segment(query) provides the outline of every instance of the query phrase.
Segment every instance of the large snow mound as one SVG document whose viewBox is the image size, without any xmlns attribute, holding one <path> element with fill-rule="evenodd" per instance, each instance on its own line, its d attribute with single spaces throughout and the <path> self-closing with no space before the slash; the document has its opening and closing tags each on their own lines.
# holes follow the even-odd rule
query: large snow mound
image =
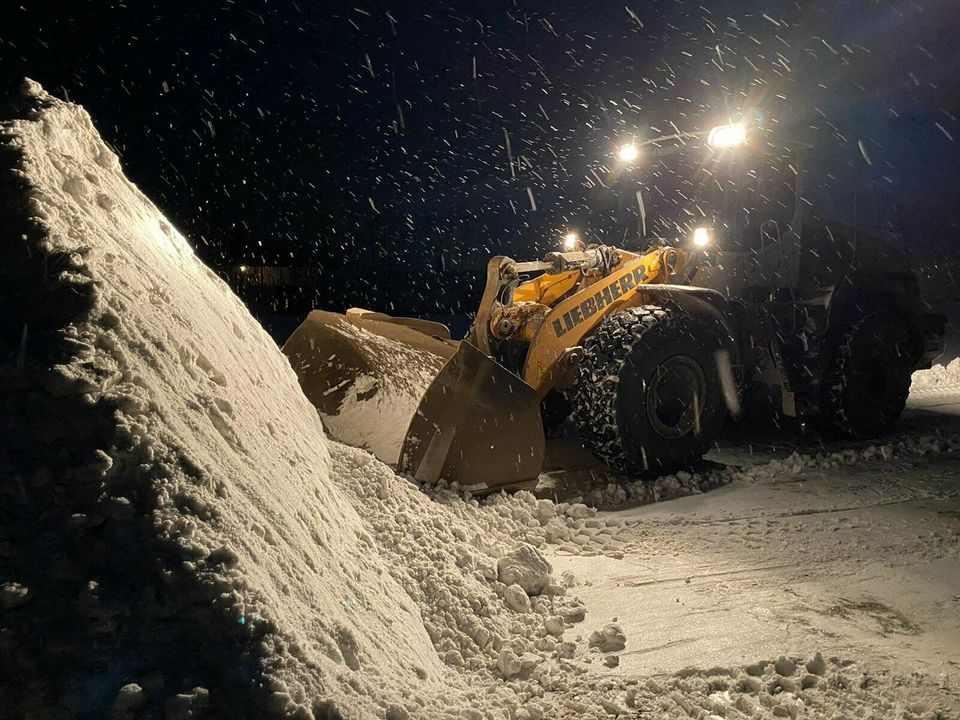
<svg viewBox="0 0 960 720">
<path fill-rule="evenodd" d="M 370 688 L 385 698 L 439 679 L 441 666 L 414 602 L 391 576 L 354 509 L 331 479 L 331 462 L 320 421 L 276 346 L 219 278 L 197 260 L 185 239 L 121 172 L 117 156 L 101 141 L 84 109 L 56 100 L 28 82 L 20 119 L 3 124 L 4 160 L 12 167 L 25 234 L 5 241 L 8 289 L 34 280 L 44 296 L 11 301 L 23 316 L 6 328 L 4 350 L 14 353 L 20 392 L 5 405 L 5 438 L 18 439 L 2 459 L 16 464 L 15 508 L 5 508 L 4 541 L 12 546 L 0 580 L 23 589 L 22 622 L 3 636 L 3 654 L 17 677 L 57 678 L 51 686 L 20 688 L 19 705 L 82 702 L 90 710 L 115 698 L 121 680 L 139 679 L 149 700 L 159 703 L 201 687 L 190 702 L 213 703 L 236 718 L 265 706 L 283 712 L 337 707 L 344 713 L 373 711 Z M 35 522 L 50 536 L 29 532 Z"/>
<path fill-rule="evenodd" d="M 568 628 L 583 619 L 584 608 L 556 582 L 535 547 L 560 537 L 592 542 L 586 533 L 592 510 L 519 495 L 495 499 L 487 505 L 442 490 L 429 497 L 366 452 L 329 442 L 286 359 L 222 281 L 197 260 L 185 239 L 122 173 L 116 156 L 99 137 L 85 111 L 27 82 L 13 119 L 0 125 L 0 179 L 7 232 L 0 248 L 0 299 L 8 310 L 0 323 L 3 438 L 0 469 L 0 677 L 19 679 L 0 693 L 0 717 L 378 717 L 396 720 L 408 717 L 579 717 L 625 703 L 625 683 L 580 679 L 592 659 L 585 641 L 564 638 Z"/>
</svg>

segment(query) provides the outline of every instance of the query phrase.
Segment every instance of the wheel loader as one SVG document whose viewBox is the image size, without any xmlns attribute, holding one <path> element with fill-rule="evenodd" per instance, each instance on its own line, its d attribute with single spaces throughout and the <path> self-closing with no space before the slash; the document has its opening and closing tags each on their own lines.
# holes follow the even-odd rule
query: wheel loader
<svg viewBox="0 0 960 720">
<path fill-rule="evenodd" d="M 499 255 L 488 261 L 485 286 L 470 333 L 459 342 L 439 323 L 354 309 L 342 314 L 314 310 L 283 346 L 303 388 L 336 438 L 365 447 L 422 483 L 448 482 L 477 491 L 535 486 L 544 459 L 545 429 L 570 417 L 583 446 L 615 472 L 636 476 L 663 474 L 690 467 L 713 445 L 727 418 L 747 404 L 816 424 L 828 432 L 859 438 L 875 436 L 894 424 L 904 408 L 913 370 L 927 368 L 943 351 L 945 318 L 928 311 L 904 254 L 860 224 L 829 221 L 811 210 L 802 155 L 767 140 L 731 159 L 731 136 L 749 147 L 747 132 L 725 130 L 723 143 L 702 143 L 699 167 L 711 176 L 693 199 L 699 212 L 697 223 L 674 223 L 674 237 L 637 238 L 642 250 L 582 241 L 571 232 L 563 249 L 527 263 Z M 688 153 L 699 134 L 677 138 Z"/>
</svg>

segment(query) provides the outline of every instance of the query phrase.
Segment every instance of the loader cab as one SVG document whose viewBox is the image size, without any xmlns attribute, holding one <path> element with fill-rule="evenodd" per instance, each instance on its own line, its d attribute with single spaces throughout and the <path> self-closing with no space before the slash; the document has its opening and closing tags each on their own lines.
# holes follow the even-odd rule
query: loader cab
<svg viewBox="0 0 960 720">
<path fill-rule="evenodd" d="M 712 182 L 701 184 L 702 190 L 690 204 L 716 226 L 717 247 L 693 282 L 736 296 L 784 292 L 806 295 L 824 292 L 855 275 L 886 273 L 909 274 L 909 263 L 905 253 L 897 248 L 904 244 L 897 216 L 897 200 L 853 147 L 809 131 L 797 137 L 765 133 L 755 145 L 727 158 L 717 158 L 713 167 L 704 166 Z"/>
<path fill-rule="evenodd" d="M 711 145 L 707 133 L 689 133 L 643 141 L 641 160 L 634 164 L 621 205 L 640 210 L 636 224 L 640 248 L 665 243 L 698 249 L 692 241 L 695 227 L 710 227 L 712 240 L 695 276 L 685 281 L 722 292 L 729 297 L 757 297 L 794 293 L 822 293 L 858 273 L 877 274 L 869 267 L 881 263 L 889 272 L 910 273 L 906 256 L 895 248 L 904 245 L 896 215 L 897 199 L 883 189 L 890 186 L 880 169 L 872 165 L 863 147 L 841 136 L 829 125 L 797 119 L 790 127 L 759 117 L 747 124 L 746 141 L 723 150 Z M 661 142 L 683 136 L 672 144 Z"/>
<path fill-rule="evenodd" d="M 660 226 L 673 234 L 678 244 L 688 244 L 696 227 L 705 226 L 712 229 L 712 241 L 690 282 L 695 285 L 717 290 L 729 297 L 768 294 L 772 291 L 794 290 L 799 286 L 803 229 L 808 205 L 804 200 L 805 158 L 807 147 L 800 143 L 781 143 L 764 134 L 755 137 L 744 147 L 718 153 L 708 149 L 682 171 L 686 177 L 674 179 L 674 189 L 672 215 L 660 220 Z"/>
</svg>

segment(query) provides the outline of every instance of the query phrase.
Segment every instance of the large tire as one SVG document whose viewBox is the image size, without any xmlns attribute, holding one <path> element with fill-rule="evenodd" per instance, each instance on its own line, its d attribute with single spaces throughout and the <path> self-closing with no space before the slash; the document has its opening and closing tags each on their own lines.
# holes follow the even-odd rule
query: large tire
<svg viewBox="0 0 960 720">
<path fill-rule="evenodd" d="M 686 468 L 701 458 L 718 436 L 727 414 L 715 353 L 730 343 L 719 323 L 694 317 L 674 305 L 658 306 L 649 305 L 628 309 L 606 319 L 586 341 L 573 390 L 574 420 L 584 446 L 612 469 L 629 474 L 663 474 Z M 693 407 L 700 409 L 698 418 Z"/>
<path fill-rule="evenodd" d="M 903 412 L 909 391 L 914 363 L 909 332 L 903 321 L 892 312 L 880 311 L 866 316 L 848 325 L 837 336 L 836 345 L 830 349 L 821 382 L 820 426 L 834 434 L 861 439 L 877 436 L 894 424 Z"/>
</svg>

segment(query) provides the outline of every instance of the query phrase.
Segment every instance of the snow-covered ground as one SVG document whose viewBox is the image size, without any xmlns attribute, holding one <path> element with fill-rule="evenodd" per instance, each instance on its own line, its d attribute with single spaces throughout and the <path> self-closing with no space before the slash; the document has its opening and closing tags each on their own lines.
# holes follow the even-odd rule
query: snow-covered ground
<svg viewBox="0 0 960 720">
<path fill-rule="evenodd" d="M 863 684 L 884 676 L 911 697 L 924 683 L 942 687 L 957 708 L 960 673 L 960 362 L 919 373 L 901 425 L 879 445 L 826 442 L 819 437 L 781 431 L 764 438 L 728 439 L 710 459 L 739 469 L 730 483 L 709 492 L 597 515 L 624 523 L 611 540 L 585 554 L 554 546 L 548 556 L 556 569 L 578 578 L 574 590 L 589 610 L 584 627 L 587 632 L 616 617 L 628 638 L 619 669 L 644 676 L 670 676 L 688 665 L 702 667 L 819 654 L 849 665 Z M 914 714 L 934 716 L 930 702 L 911 699 Z M 902 699 L 881 717 L 895 717 L 908 703 Z M 766 680 L 779 682 L 774 672 Z"/>
<path fill-rule="evenodd" d="M 592 611 L 588 624 L 618 614 L 630 640 L 622 661 L 625 668 L 644 673 L 670 672 L 688 664 L 713 664 L 797 652 L 888 660 L 902 671 L 934 675 L 960 672 L 960 451 L 956 446 L 949 453 L 866 460 L 801 470 L 739 475 L 733 483 L 712 492 L 600 515 L 624 520 L 625 526 L 616 536 L 616 556 L 600 558 L 556 552 L 551 555 L 556 568 L 573 572 L 590 585 L 575 590 Z"/>
<path fill-rule="evenodd" d="M 881 447 L 828 446 L 813 437 L 782 435 L 724 443 L 703 474 L 595 490 L 594 497 L 623 509 L 599 512 L 576 500 L 558 475 L 540 492 L 475 498 L 413 485 L 367 453 L 329 440 L 285 359 L 229 289 L 197 260 L 185 239 L 129 181 L 81 108 L 56 100 L 28 82 L 17 119 L 0 127 L 6 233 L 0 246 L 1 294 L 16 321 L 3 323 L 1 425 L 0 477 L 0 717 L 445 718 L 525 720 L 544 718 L 940 718 L 957 716 L 958 608 L 958 397 L 949 393 L 919 395 L 901 429 Z"/>
</svg>

